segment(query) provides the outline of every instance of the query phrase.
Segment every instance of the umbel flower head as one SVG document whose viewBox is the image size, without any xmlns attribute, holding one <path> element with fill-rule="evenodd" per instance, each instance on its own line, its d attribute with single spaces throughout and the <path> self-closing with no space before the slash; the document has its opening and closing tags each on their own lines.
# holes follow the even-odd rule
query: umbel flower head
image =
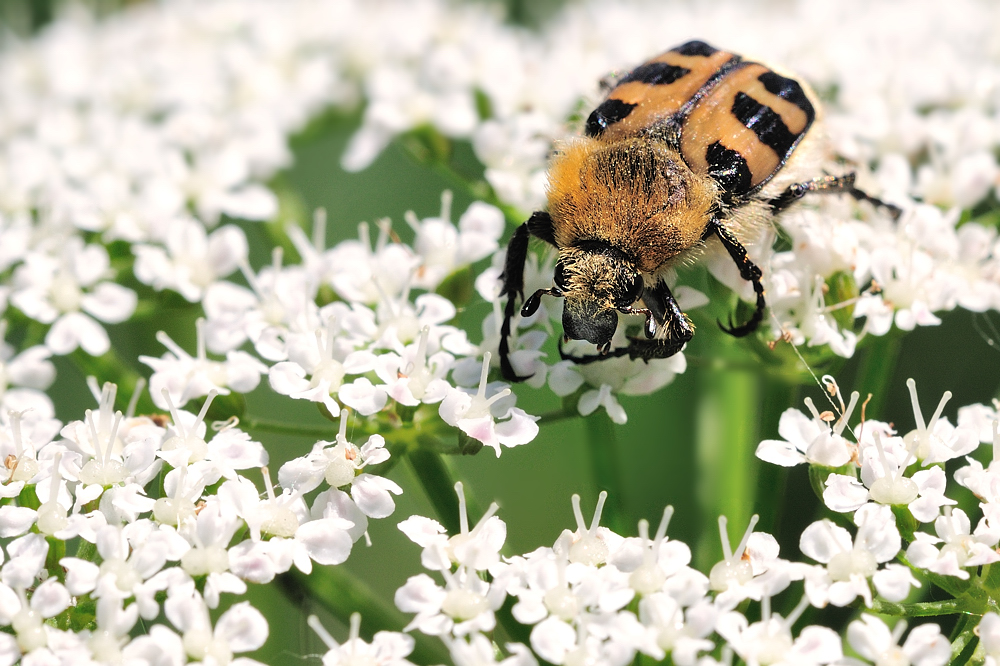
<svg viewBox="0 0 1000 666">
<path fill-rule="evenodd" d="M 948 392 L 926 413 L 910 383 L 914 419 L 874 420 L 858 393 L 845 400 L 830 380 L 831 411 L 810 399 L 804 412 L 785 403 L 774 435 L 757 445 L 760 460 L 811 475 L 825 513 L 792 536 L 729 513 L 742 535 L 734 545 L 724 517 L 719 520 L 721 551 L 700 537 L 691 547 L 668 532 L 673 510 L 623 521 L 643 486 L 614 467 L 649 459 L 615 444 L 597 424 L 625 424 L 649 395 L 689 372 L 720 372 L 735 361 L 785 382 L 816 365 L 882 348 L 917 327 L 939 325 L 956 307 L 982 314 L 1000 310 L 1000 249 L 996 229 L 998 126 L 997 8 L 981 0 L 874 5 L 856 0 L 788 7 L 727 1 L 702 5 L 591 2 L 567 7 L 539 32 L 519 30 L 488 7 L 433 0 L 289 0 L 283 3 L 163 0 L 100 17 L 72 7 L 35 34 L 0 45 L 0 664 L 250 664 L 271 633 L 265 616 L 242 598 L 251 584 L 298 585 L 351 625 L 342 643 L 320 630 L 325 664 L 622 665 L 644 660 L 681 664 L 923 664 L 1000 659 L 1000 631 L 989 567 L 1000 558 L 997 405 L 973 404 L 952 412 Z M 511 322 L 510 364 L 528 379 L 524 390 L 500 381 L 499 354 L 505 304 L 499 288 L 509 230 L 546 205 L 548 158 L 602 99 L 601 79 L 696 36 L 753 58 L 786 65 L 821 94 L 829 152 L 806 179 L 840 168 L 856 171 L 859 187 L 902 210 L 900 217 L 849 196 L 809 196 L 771 223 L 737 229 L 762 277 L 770 312 L 755 338 L 723 346 L 709 331 L 717 309 L 755 301 L 752 288 L 712 242 L 694 265 L 672 266 L 663 276 L 705 341 L 668 359 L 614 358 L 578 365 L 559 353 L 562 300 L 552 299 Z M 329 210 L 302 211 L 314 198 L 293 164 L 345 117 L 358 121 L 343 152 L 322 161 L 361 171 L 394 142 L 451 180 L 432 212 L 359 223 L 341 196 Z M 538 440 L 545 423 L 582 417 L 601 465 L 568 504 L 574 519 L 521 553 L 512 544 L 528 542 L 511 507 L 474 500 L 472 483 L 454 483 L 453 474 L 485 475 L 548 451 Z M 374 526 L 422 498 L 439 510 L 436 516 L 400 515 L 396 524 L 417 547 L 388 555 L 407 579 L 394 594 L 399 617 L 368 597 L 354 577 L 389 540 Z M 824 628 L 829 605 L 904 615 L 962 614 L 953 647 L 933 622 L 911 628 L 866 614 Z M 533 247 L 525 260 L 525 289 L 552 287 L 556 257 Z M 715 527 L 712 488 L 676 509 Z M 422 201 L 395 171 L 372 200 L 381 212 L 387 190 Z M 684 423 L 712 421 L 709 401 L 693 401 Z M 624 346 L 642 320 L 624 315 L 614 346 Z M 443 458 L 491 449 L 474 470 Z M 542 486 L 498 487 L 533 501 Z M 595 352 L 577 340 L 561 349 L 571 356 Z M 370 605 L 364 625 L 344 600 Z M 398 623 L 369 638 L 364 626 Z"/>
</svg>

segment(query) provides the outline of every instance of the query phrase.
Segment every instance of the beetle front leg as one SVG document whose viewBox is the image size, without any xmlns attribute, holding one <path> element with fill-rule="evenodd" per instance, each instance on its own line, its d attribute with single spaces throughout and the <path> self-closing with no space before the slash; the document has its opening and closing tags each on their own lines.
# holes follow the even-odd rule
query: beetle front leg
<svg viewBox="0 0 1000 666">
<path fill-rule="evenodd" d="M 516 229 L 508 245 L 504 269 L 501 277 L 502 285 L 500 296 L 507 297 L 501 329 L 498 353 L 502 376 L 508 381 L 517 382 L 528 380 L 529 376 L 518 376 L 510 363 L 510 339 L 513 320 L 517 312 L 517 302 L 524 297 L 524 268 L 531 236 L 535 236 L 549 242 L 554 242 L 554 231 L 551 218 L 547 212 L 534 212 L 528 220 Z"/>
<path fill-rule="evenodd" d="M 645 288 L 642 299 L 646 307 L 645 311 L 639 310 L 635 313 L 648 313 L 644 328 L 645 338 L 631 337 L 629 345 L 610 350 L 606 353 L 581 356 L 575 356 L 565 353 L 560 342 L 559 349 L 562 358 L 578 364 L 588 364 L 602 359 L 627 356 L 633 360 L 641 359 L 647 362 L 652 359 L 668 358 L 680 352 L 694 334 L 694 327 L 680 308 L 666 283 L 661 280 L 654 286 Z"/>
</svg>

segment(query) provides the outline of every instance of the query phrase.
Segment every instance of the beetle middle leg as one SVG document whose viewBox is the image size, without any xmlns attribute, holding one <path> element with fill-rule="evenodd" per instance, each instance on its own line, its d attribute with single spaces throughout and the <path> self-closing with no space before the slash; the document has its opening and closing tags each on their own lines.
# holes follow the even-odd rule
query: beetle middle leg
<svg viewBox="0 0 1000 666">
<path fill-rule="evenodd" d="M 723 331 L 735 337 L 744 337 L 756 329 L 762 320 L 766 306 L 764 286 L 761 281 L 762 273 L 759 267 L 750 260 L 744 247 L 732 232 L 725 226 L 724 221 L 718 218 L 713 218 L 706 231 L 706 236 L 715 234 L 738 267 L 741 278 L 752 284 L 756 297 L 755 309 L 753 314 L 747 322 L 736 326 L 731 319 L 728 326 L 718 323 Z"/>
</svg>

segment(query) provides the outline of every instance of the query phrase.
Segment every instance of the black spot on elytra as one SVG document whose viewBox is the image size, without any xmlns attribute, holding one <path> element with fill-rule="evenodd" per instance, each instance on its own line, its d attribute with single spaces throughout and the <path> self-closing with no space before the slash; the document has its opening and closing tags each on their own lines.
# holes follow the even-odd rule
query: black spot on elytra
<svg viewBox="0 0 1000 666">
<path fill-rule="evenodd" d="M 585 127 L 585 134 L 590 137 L 596 137 L 603 133 L 609 126 L 620 121 L 629 115 L 636 105 L 624 102 L 613 98 L 609 98 L 596 108 L 587 119 Z"/>
<path fill-rule="evenodd" d="M 815 110 L 798 81 L 778 75 L 771 70 L 761 74 L 758 79 L 769 92 L 792 103 L 804 111 L 807 116 L 807 128 L 815 118 Z"/>
<path fill-rule="evenodd" d="M 673 51 L 681 55 L 688 56 L 698 56 L 707 57 L 717 52 L 717 49 L 700 40 L 691 40 L 673 49 Z"/>
<path fill-rule="evenodd" d="M 736 151 L 727 148 L 717 141 L 707 147 L 705 157 L 709 166 L 708 173 L 728 193 L 734 195 L 744 195 L 751 189 L 752 175 L 745 159 Z"/>
<path fill-rule="evenodd" d="M 762 143 L 770 147 L 783 160 L 787 157 L 794 145 L 799 135 L 791 133 L 780 116 L 769 107 L 760 103 L 752 97 L 742 92 L 737 92 L 732 108 L 733 115 L 746 127 L 755 133 Z"/>
<path fill-rule="evenodd" d="M 665 85 L 673 83 L 687 74 L 692 70 L 682 67 L 675 66 L 667 63 L 657 62 L 652 62 L 637 67 L 621 80 L 620 84 L 636 81 L 647 84 L 654 85 Z"/>
</svg>

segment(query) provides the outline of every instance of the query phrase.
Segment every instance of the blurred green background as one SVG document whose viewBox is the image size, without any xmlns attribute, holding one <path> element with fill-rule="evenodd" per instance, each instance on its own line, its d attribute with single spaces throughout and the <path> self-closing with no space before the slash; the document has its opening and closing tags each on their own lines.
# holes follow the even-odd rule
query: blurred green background
<svg viewBox="0 0 1000 666">
<path fill-rule="evenodd" d="M 778 416 L 789 407 L 803 408 L 802 399 L 809 394 L 822 410 L 826 401 L 816 385 L 797 386 L 773 375 L 766 348 L 735 342 L 718 333 L 713 320 L 733 306 L 732 300 L 696 268 L 687 279 L 723 296 L 703 313 L 692 313 L 700 330 L 688 349 L 689 369 L 671 385 L 651 396 L 620 399 L 630 418 L 625 426 L 612 425 L 603 414 L 546 425 L 536 441 L 495 458 L 491 450 L 449 461 L 480 509 L 495 499 L 508 526 L 508 553 L 523 553 L 553 543 L 562 529 L 574 527 L 569 495 L 580 493 L 588 520 L 599 490 L 597 479 L 610 476 L 620 491 L 609 500 L 613 526 L 632 535 L 641 517 L 656 525 L 666 504 L 677 508 L 668 534 L 689 544 L 703 572 L 720 557 L 716 519 L 721 512 L 730 517 L 730 539 L 738 540 L 751 513 L 761 511 L 761 527 L 779 538 L 784 558 L 798 559 L 798 533 L 821 513 L 804 466 L 786 470 L 759 465 L 753 454 L 757 441 L 777 437 Z M 985 331 L 996 317 L 958 311 L 944 314 L 942 326 L 919 329 L 903 337 L 895 334 L 861 350 L 852 361 L 814 368 L 818 374 L 831 371 L 844 391 L 874 392 L 867 416 L 892 422 L 904 433 L 915 426 L 905 381 L 915 378 L 925 416 L 931 414 L 944 390 L 955 393 L 944 414 L 954 420 L 958 406 L 993 399 L 1000 382 L 1000 357 Z M 329 216 L 327 245 L 356 235 L 356 223 L 390 216 L 404 241 L 412 234 L 401 218 L 408 209 L 422 218 L 438 214 L 443 189 L 454 189 L 453 220 L 463 212 L 472 198 L 435 170 L 416 162 L 397 141 L 368 170 L 354 175 L 339 169 L 339 158 L 358 121 L 357 115 L 326 117 L 295 141 L 296 164 L 274 182 L 304 217 L 316 207 L 325 207 Z M 397 465 L 389 475 L 405 489 L 392 518 L 370 523 L 371 549 L 359 542 L 343 569 L 360 578 L 390 605 L 394 591 L 419 570 L 419 549 L 399 532 L 395 523 L 414 513 L 437 517 L 410 465 Z M 269 617 L 272 639 L 255 657 L 270 664 L 287 663 L 294 656 L 322 652 L 321 645 L 303 621 L 308 612 L 319 612 L 338 640 L 347 634 L 316 602 L 299 597 L 293 580 L 289 595 L 278 585 L 251 588 L 251 601 Z M 188 349 L 193 349 L 194 311 L 168 299 L 151 326 L 122 325 L 113 329 L 113 340 L 123 358 L 162 353 L 153 336 L 160 327 Z M 5 0 L 0 3 L 0 21 L 13 35 L 26 36 L 42 28 L 60 9 L 52 0 Z M 263 418 L 278 418 L 329 427 L 331 440 L 337 427 L 323 420 L 311 404 L 273 398 L 265 385 L 249 397 L 249 412 Z M 62 359 L 56 398 L 59 419 L 76 420 L 91 403 L 78 365 Z M 254 432 L 271 453 L 273 475 L 281 462 L 309 451 L 313 440 Z M 533 27 L 553 12 L 560 2 L 508 1 L 512 19 Z M 559 406 L 551 394 L 519 386 L 520 405 L 533 414 Z M 257 268 L 268 260 L 271 240 L 264 225 L 242 224 L 257 251 L 252 261 Z M 487 306 L 475 302 L 460 314 L 460 322 L 477 341 Z M 473 175 L 481 172 L 468 145 L 455 145 L 455 166 Z M 100 13 L 116 11 L 130 2 L 95 0 L 86 4 Z M 824 623 L 835 626 L 853 614 L 852 609 L 826 612 Z M 795 590 L 778 603 L 779 609 L 799 601 Z M 363 635 L 376 628 L 363 620 Z"/>
</svg>

